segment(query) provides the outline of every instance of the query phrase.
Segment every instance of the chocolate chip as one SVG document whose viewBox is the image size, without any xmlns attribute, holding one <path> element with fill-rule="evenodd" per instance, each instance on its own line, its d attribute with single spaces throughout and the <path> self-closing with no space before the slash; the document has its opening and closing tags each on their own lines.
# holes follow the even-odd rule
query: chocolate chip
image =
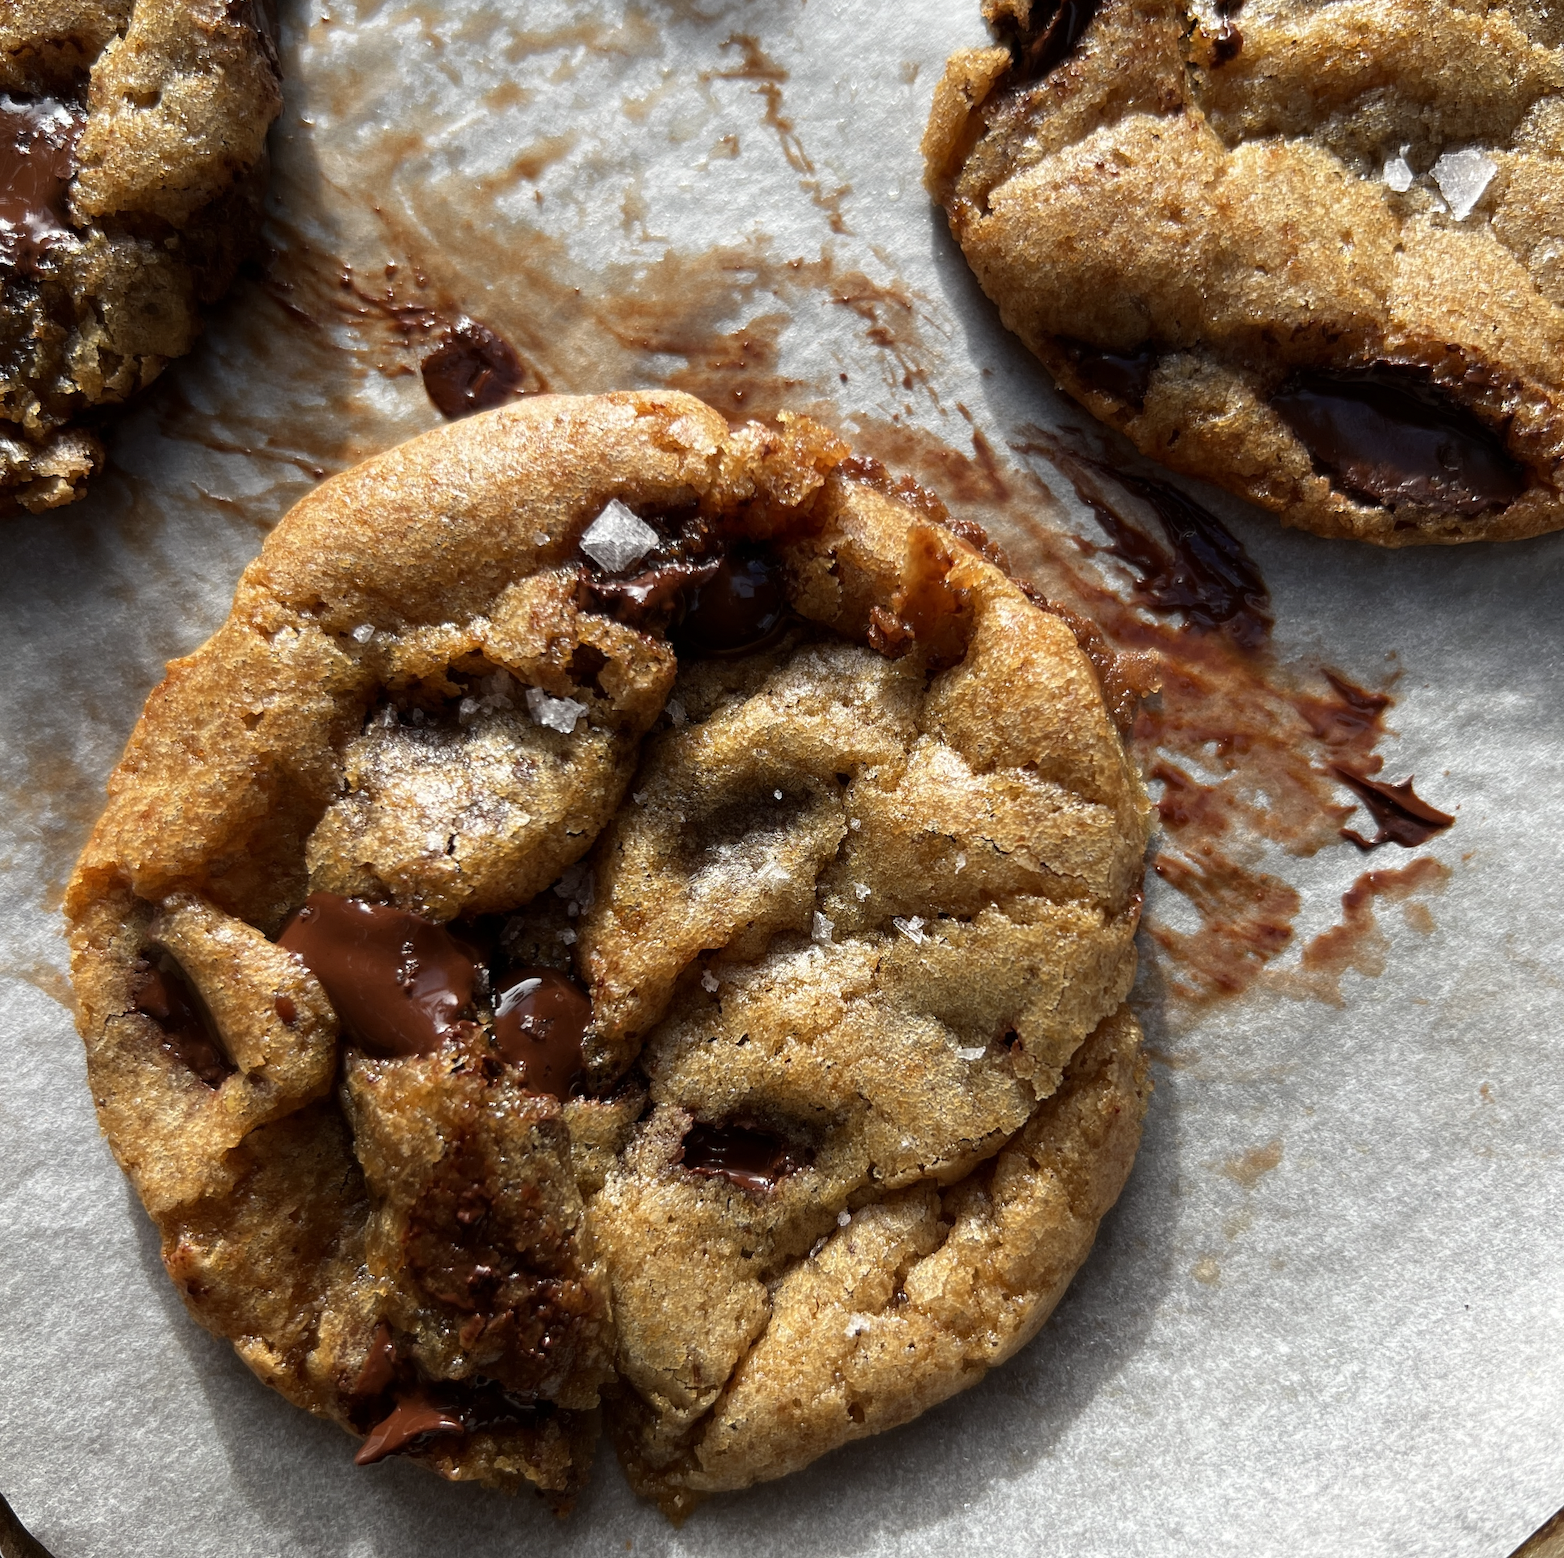
<svg viewBox="0 0 1564 1558">
<path fill-rule="evenodd" d="M 775 1132 L 748 1122 L 737 1121 L 721 1125 L 693 1124 L 683 1138 L 677 1162 L 692 1173 L 704 1176 L 722 1176 L 745 1191 L 764 1192 L 773 1189 L 782 1178 L 811 1164 L 814 1155 L 805 1149 L 800 1149 Z"/>
<path fill-rule="evenodd" d="M 235 1069 L 227 1057 L 215 1024 L 205 1004 L 169 953 L 155 953 L 156 961 L 138 975 L 134 998 L 136 1009 L 153 1020 L 162 1031 L 162 1048 L 195 1073 L 208 1087 L 216 1089 Z"/>
<path fill-rule="evenodd" d="M 421 371 L 427 395 L 443 416 L 452 420 L 501 405 L 523 394 L 540 392 L 546 385 L 505 339 L 480 322 L 464 317 L 448 330 L 439 346 L 422 360 Z"/>
<path fill-rule="evenodd" d="M 1510 504 L 1526 490 L 1526 473 L 1508 454 L 1501 438 L 1469 410 L 1408 369 L 1389 364 L 1350 373 L 1302 372 L 1270 402 L 1309 452 L 1317 468 L 1349 495 L 1375 505 L 1417 504 L 1440 513 L 1468 517 Z"/>
<path fill-rule="evenodd" d="M 48 98 L 29 100 L 0 95 L 0 267 L 35 270 L 38 259 L 50 248 L 72 235 L 66 198 L 69 182 L 75 171 L 74 149 L 85 120 L 80 111 Z"/>
<path fill-rule="evenodd" d="M 429 1054 L 455 1031 L 461 1013 L 471 1002 L 477 968 L 472 953 L 443 927 L 404 910 L 328 893 L 315 893 L 285 927 L 277 944 L 299 956 L 323 986 L 348 1036 L 366 1050 L 387 1055 Z"/>
<path fill-rule="evenodd" d="M 592 1011 L 589 995 L 566 976 L 551 970 L 531 967 L 507 979 L 496 1002 L 494 1028 L 496 1044 L 507 1061 L 521 1068 L 523 1085 L 530 1091 L 566 1099 L 578 1085 L 582 1075 L 582 1043 Z"/>
</svg>

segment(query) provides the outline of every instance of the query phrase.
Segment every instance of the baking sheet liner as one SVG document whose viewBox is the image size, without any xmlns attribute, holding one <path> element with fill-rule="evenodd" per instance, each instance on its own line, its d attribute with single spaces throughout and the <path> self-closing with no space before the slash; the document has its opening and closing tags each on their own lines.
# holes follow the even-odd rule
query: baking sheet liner
<svg viewBox="0 0 1564 1558">
<path fill-rule="evenodd" d="M 79 507 L 6 525 L 0 583 L 4 900 L 0 907 L 0 1295 L 0 1489 L 56 1558 L 155 1555 L 750 1554 L 1506 1554 L 1564 1500 L 1564 1174 L 1559 1021 L 1564 709 L 1556 694 L 1564 535 L 1503 547 L 1387 553 L 1305 537 L 1209 493 L 1271 585 L 1279 653 L 1394 690 L 1387 768 L 1459 818 L 1423 851 L 1450 869 L 1444 891 L 1408 914 L 1382 906 L 1384 973 L 1343 977 L 1339 1008 L 1268 985 L 1204 1010 L 1180 1009 L 1155 980 L 1141 988 L 1157 1086 L 1139 1162 L 1088 1263 L 1040 1338 L 979 1386 L 901 1431 L 852 1446 L 787 1481 L 711 1502 L 677 1532 L 630 1495 L 606 1448 L 574 1518 L 559 1524 L 534 1501 L 444 1485 L 406 1462 L 355 1470 L 349 1440 L 271 1395 L 188 1317 L 160 1267 L 154 1234 L 98 1134 L 67 1002 L 58 895 L 124 740 L 163 664 L 212 632 L 267 528 L 321 476 L 437 422 L 415 372 L 418 349 L 461 310 L 505 333 L 557 390 L 674 383 L 709 392 L 728 413 L 785 405 L 971 452 L 974 426 L 1004 460 L 1028 427 L 1097 436 L 1002 329 L 922 193 L 916 144 L 945 55 L 985 40 L 974 3 L 428 4 L 282 3 L 287 105 L 275 133 L 268 264 L 243 280 L 199 347 L 116 427 L 110 471 Z M 1331 924 L 1364 860 L 1345 843 L 1273 867 L 1304 895 L 1297 943 Z M 1096 534 L 1065 480 L 1033 460 L 1052 498 L 994 513 L 995 530 L 1023 562 L 1046 526 Z M 1147 915 L 1176 928 L 1189 905 L 1153 877 Z"/>
</svg>

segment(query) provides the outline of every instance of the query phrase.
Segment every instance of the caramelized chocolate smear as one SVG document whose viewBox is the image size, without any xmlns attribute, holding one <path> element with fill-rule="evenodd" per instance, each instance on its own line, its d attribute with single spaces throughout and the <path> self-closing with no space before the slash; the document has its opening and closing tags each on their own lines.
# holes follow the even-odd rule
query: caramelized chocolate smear
<svg viewBox="0 0 1564 1558">
<path fill-rule="evenodd" d="M 424 1392 L 416 1391 L 398 1402 L 393 1411 L 370 1431 L 355 1458 L 355 1464 L 362 1466 L 374 1464 L 392 1455 L 422 1448 L 433 1437 L 466 1433 L 466 1426 L 461 1417 L 437 1405 Z"/>
<path fill-rule="evenodd" d="M 1472 516 L 1513 503 L 1527 488 L 1525 472 L 1506 452 L 1502 439 L 1465 408 L 1406 371 L 1386 366 L 1348 374 L 1304 372 L 1270 402 L 1310 453 L 1317 467 L 1345 492 L 1364 502 L 1380 505 L 1415 504 L 1447 515 Z"/>
<path fill-rule="evenodd" d="M 1343 828 L 1341 834 L 1366 853 L 1388 842 L 1408 848 L 1418 847 L 1435 834 L 1453 826 L 1456 818 L 1431 806 L 1415 794 L 1413 777 L 1400 784 L 1390 784 L 1367 777 L 1339 764 L 1332 764 L 1332 772 L 1358 795 L 1375 820 L 1377 831 L 1371 839 L 1354 830 Z"/>
<path fill-rule="evenodd" d="M 235 1070 L 224 1050 L 214 1022 L 200 996 L 187 981 L 175 960 L 165 952 L 140 976 L 135 998 L 136 1009 L 154 1020 L 163 1033 L 162 1047 L 196 1074 L 209 1087 L 216 1089 Z"/>
<path fill-rule="evenodd" d="M 736 545 L 725 551 L 712 573 L 695 584 L 677 634 L 677 646 L 682 653 L 709 656 L 735 654 L 761 646 L 781 628 L 789 610 L 779 561 L 766 549 L 750 545 Z"/>
<path fill-rule="evenodd" d="M 439 346 L 423 359 L 420 370 L 428 397 L 443 416 L 453 420 L 507 403 L 523 394 L 539 392 L 545 387 L 540 377 L 521 358 L 510 343 L 487 326 L 464 316 L 450 328 Z"/>
<path fill-rule="evenodd" d="M 562 1100 L 570 1096 L 582 1077 L 582 1043 L 591 1013 L 591 1002 L 586 992 L 572 980 L 550 969 L 525 969 L 507 981 L 496 1002 L 494 1029 L 496 1043 L 507 1061 L 521 1068 L 523 1085 L 531 1092 L 546 1094 Z"/>
<path fill-rule="evenodd" d="M 1089 388 L 1125 402 L 1138 410 L 1142 409 L 1158 353 L 1150 346 L 1143 346 L 1130 353 L 1112 353 L 1078 342 L 1066 340 L 1062 343 L 1069 354 L 1080 378 Z"/>
<path fill-rule="evenodd" d="M 1087 462 L 1151 506 L 1173 550 L 1170 554 L 1101 498 L 1082 490 L 1082 494 L 1113 541 L 1108 551 L 1139 571 L 1134 587 L 1141 602 L 1157 613 L 1183 613 L 1189 623 L 1202 630 L 1222 629 L 1241 648 L 1256 650 L 1268 640 L 1272 623 L 1268 590 L 1261 574 L 1236 537 L 1210 512 L 1170 484 L 1122 473 L 1093 462 Z"/>
<path fill-rule="evenodd" d="M 352 1394 L 358 1397 L 376 1397 L 390 1387 L 395 1376 L 396 1362 L 396 1350 L 389 1326 L 382 1320 L 377 1324 L 370 1347 L 353 1386 Z"/>
<path fill-rule="evenodd" d="M 0 94 L 0 266 L 32 271 L 41 255 L 72 233 L 65 195 L 75 169 L 74 149 L 85 120 L 80 112 L 52 99 L 26 100 Z"/>
<path fill-rule="evenodd" d="M 785 1176 L 809 1165 L 813 1155 L 795 1146 L 776 1133 L 741 1121 L 724 1125 L 695 1124 L 684 1134 L 679 1161 L 689 1171 L 704 1176 L 722 1176 L 746 1191 L 769 1192 Z"/>
<path fill-rule="evenodd" d="M 476 965 L 469 951 L 444 928 L 407 911 L 328 893 L 313 893 L 277 939 L 280 946 L 298 955 L 324 987 L 348 1036 L 366 1050 L 385 1055 L 418 1055 L 432 1052 L 454 1030 L 461 1012 L 471 1003 Z"/>
</svg>

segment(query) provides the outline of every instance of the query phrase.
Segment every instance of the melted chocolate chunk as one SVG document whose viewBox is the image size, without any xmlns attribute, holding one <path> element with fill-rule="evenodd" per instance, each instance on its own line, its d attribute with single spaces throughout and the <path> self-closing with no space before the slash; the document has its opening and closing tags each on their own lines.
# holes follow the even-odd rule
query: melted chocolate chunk
<svg viewBox="0 0 1564 1558">
<path fill-rule="evenodd" d="M 591 1013 L 590 997 L 575 982 L 553 970 L 527 968 L 506 982 L 494 1007 L 495 1042 L 507 1061 L 521 1068 L 523 1084 L 531 1092 L 546 1094 L 562 1100 L 570 1096 L 582 1077 L 582 1043 Z"/>
<path fill-rule="evenodd" d="M 1101 497 L 1078 485 L 1078 490 L 1113 541 L 1108 551 L 1140 571 L 1134 585 L 1139 600 L 1158 613 L 1183 613 L 1190 624 L 1203 630 L 1222 629 L 1239 647 L 1255 650 L 1268 639 L 1272 625 L 1268 590 L 1262 576 L 1236 537 L 1209 511 L 1169 484 L 1123 473 L 1093 462 L 1087 462 L 1151 506 L 1172 546 L 1171 556 L 1136 525 L 1114 511 Z"/>
<path fill-rule="evenodd" d="M 0 1497 L 0 1552 L 8 1558 L 51 1558 L 48 1550 L 27 1531 L 3 1497 Z"/>
<path fill-rule="evenodd" d="M 1099 0 L 1061 0 L 1050 13 L 1042 2 L 1037 7 L 1039 19 L 1022 34 L 1017 29 L 1015 37 L 1007 39 L 1015 56 L 1011 79 L 1022 82 L 1040 80 L 1048 75 L 1072 53 L 1098 10 Z"/>
<path fill-rule="evenodd" d="M 1222 66 L 1238 56 L 1242 52 L 1243 38 L 1241 30 L 1230 22 L 1224 22 L 1213 36 L 1211 64 L 1213 68 Z"/>
<path fill-rule="evenodd" d="M 398 1402 L 393 1411 L 370 1431 L 355 1458 L 355 1464 L 362 1466 L 374 1464 L 392 1455 L 423 1449 L 432 1438 L 449 1435 L 465 1435 L 467 1428 L 461 1417 L 435 1403 L 425 1392 L 415 1391 Z"/>
<path fill-rule="evenodd" d="M 723 1125 L 693 1124 L 684 1136 L 678 1160 L 688 1171 L 704 1176 L 722 1176 L 745 1191 L 760 1192 L 771 1191 L 782 1178 L 809 1165 L 813 1154 L 798 1148 L 774 1132 L 742 1121 Z"/>
<path fill-rule="evenodd" d="M 1315 465 L 1346 493 L 1366 503 L 1388 506 L 1407 503 L 1458 516 L 1472 516 L 1510 504 L 1526 490 L 1526 471 L 1508 455 L 1502 439 L 1473 413 L 1408 370 L 1384 365 L 1355 373 L 1304 372 L 1272 398 L 1271 404 L 1310 453 Z"/>
<path fill-rule="evenodd" d="M 1366 852 L 1389 842 L 1408 848 L 1418 847 L 1435 834 L 1453 826 L 1456 818 L 1431 806 L 1415 794 L 1413 777 L 1400 784 L 1391 784 L 1369 778 L 1339 764 L 1332 764 L 1332 772 L 1359 796 L 1376 823 L 1377 832 L 1371 839 L 1354 830 L 1343 828 L 1341 834 Z"/>
<path fill-rule="evenodd" d="M 352 1389 L 353 1396 L 372 1398 L 380 1395 L 392 1385 L 396 1370 L 396 1350 L 389 1326 L 383 1320 L 377 1324 L 371 1345 Z"/>
<path fill-rule="evenodd" d="M 736 545 L 724 552 L 712 573 L 695 584 L 677 634 L 677 646 L 682 653 L 711 656 L 735 654 L 760 647 L 777 633 L 786 621 L 789 610 L 779 560 L 767 549 L 751 545 Z"/>
<path fill-rule="evenodd" d="M 162 1047 L 199 1077 L 209 1087 L 216 1089 L 235 1069 L 227 1056 L 213 1020 L 203 1000 L 186 979 L 175 960 L 165 952 L 157 957 L 155 964 L 141 974 L 135 997 L 136 1009 L 155 1021 L 163 1034 Z"/>
<path fill-rule="evenodd" d="M 477 965 L 469 950 L 441 926 L 403 910 L 328 893 L 315 893 L 286 926 L 277 944 L 299 956 L 325 989 L 348 1036 L 366 1050 L 386 1055 L 430 1054 L 457 1026 L 459 1015 L 472 999 Z"/>
<path fill-rule="evenodd" d="M 74 149 L 84 123 L 82 113 L 52 99 L 25 100 L 0 95 L 0 266 L 32 271 L 43 254 L 72 234 L 66 196 L 75 168 Z"/>
<path fill-rule="evenodd" d="M 440 345 L 422 360 L 421 373 L 428 397 L 444 417 L 452 420 L 502 405 L 526 393 L 535 393 L 544 388 L 543 381 L 521 358 L 509 342 L 488 327 L 465 316 L 448 330 Z"/>
<path fill-rule="evenodd" d="M 1066 340 L 1062 343 L 1069 354 L 1080 378 L 1091 389 L 1123 401 L 1138 410 L 1143 408 L 1153 369 L 1159 354 L 1149 344 L 1129 353 L 1112 353 L 1078 342 Z"/>
<path fill-rule="evenodd" d="M 702 561 L 671 561 L 654 566 L 629 579 L 621 580 L 588 576 L 585 586 L 591 606 L 608 612 L 621 622 L 645 632 L 663 633 L 684 616 L 692 592 L 715 576 L 721 564 L 717 558 Z"/>
</svg>

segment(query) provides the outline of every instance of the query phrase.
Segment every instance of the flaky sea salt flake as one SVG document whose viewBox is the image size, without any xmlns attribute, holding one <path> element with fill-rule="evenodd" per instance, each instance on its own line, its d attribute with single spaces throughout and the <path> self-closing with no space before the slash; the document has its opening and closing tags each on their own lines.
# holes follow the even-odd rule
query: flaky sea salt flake
<svg viewBox="0 0 1564 1558">
<path fill-rule="evenodd" d="M 715 993 L 719 987 L 719 982 L 715 975 L 708 969 L 701 973 L 700 981 L 702 988 L 709 993 Z"/>
<path fill-rule="evenodd" d="M 956 1053 L 959 1059 L 970 1062 L 982 1059 L 986 1053 L 985 1046 L 964 1046 L 957 1048 Z"/>
<path fill-rule="evenodd" d="M 621 573 L 637 563 L 658 544 L 659 535 L 619 500 L 612 499 L 587 529 L 580 540 L 580 549 L 594 562 L 609 573 Z"/>
<path fill-rule="evenodd" d="M 675 698 L 668 701 L 667 712 L 672 723 L 676 727 L 681 727 L 687 719 L 687 711 L 681 701 Z"/>
<path fill-rule="evenodd" d="M 569 698 L 555 699 L 536 687 L 527 687 L 525 696 L 528 709 L 534 723 L 563 734 L 572 734 L 580 718 L 588 712 L 586 705 Z"/>
<path fill-rule="evenodd" d="M 896 930 L 916 945 L 922 945 L 925 939 L 922 919 L 916 915 L 909 918 L 894 917 L 892 923 Z"/>
<path fill-rule="evenodd" d="M 1442 153 L 1433 166 L 1432 175 L 1456 220 L 1464 220 L 1480 200 L 1497 171 L 1497 164 L 1477 150 L 1471 148 L 1455 152 Z"/>
<path fill-rule="evenodd" d="M 844 1209 L 837 1214 L 837 1226 L 842 1227 L 850 1226 L 851 1221 L 851 1214 L 848 1210 Z"/>
<path fill-rule="evenodd" d="M 817 910 L 813 915 L 812 941 L 828 945 L 832 943 L 835 922 Z"/>
<path fill-rule="evenodd" d="M 866 884 L 860 883 L 854 883 L 853 888 L 855 895 L 860 903 L 864 901 L 871 895 L 871 890 Z"/>
<path fill-rule="evenodd" d="M 1392 190 L 1398 193 L 1406 193 L 1412 186 L 1415 176 L 1406 159 L 1406 154 L 1410 149 L 1410 145 L 1403 145 L 1396 156 L 1386 159 L 1382 172 L 1383 181 Z"/>
<path fill-rule="evenodd" d="M 376 630 L 371 623 L 363 623 L 353 629 L 350 636 L 361 645 L 368 644 L 374 637 Z"/>
<path fill-rule="evenodd" d="M 872 1327 L 873 1317 L 865 1314 L 855 1313 L 850 1316 L 845 1331 L 845 1336 L 849 1339 L 853 1339 L 867 1331 Z"/>
</svg>

